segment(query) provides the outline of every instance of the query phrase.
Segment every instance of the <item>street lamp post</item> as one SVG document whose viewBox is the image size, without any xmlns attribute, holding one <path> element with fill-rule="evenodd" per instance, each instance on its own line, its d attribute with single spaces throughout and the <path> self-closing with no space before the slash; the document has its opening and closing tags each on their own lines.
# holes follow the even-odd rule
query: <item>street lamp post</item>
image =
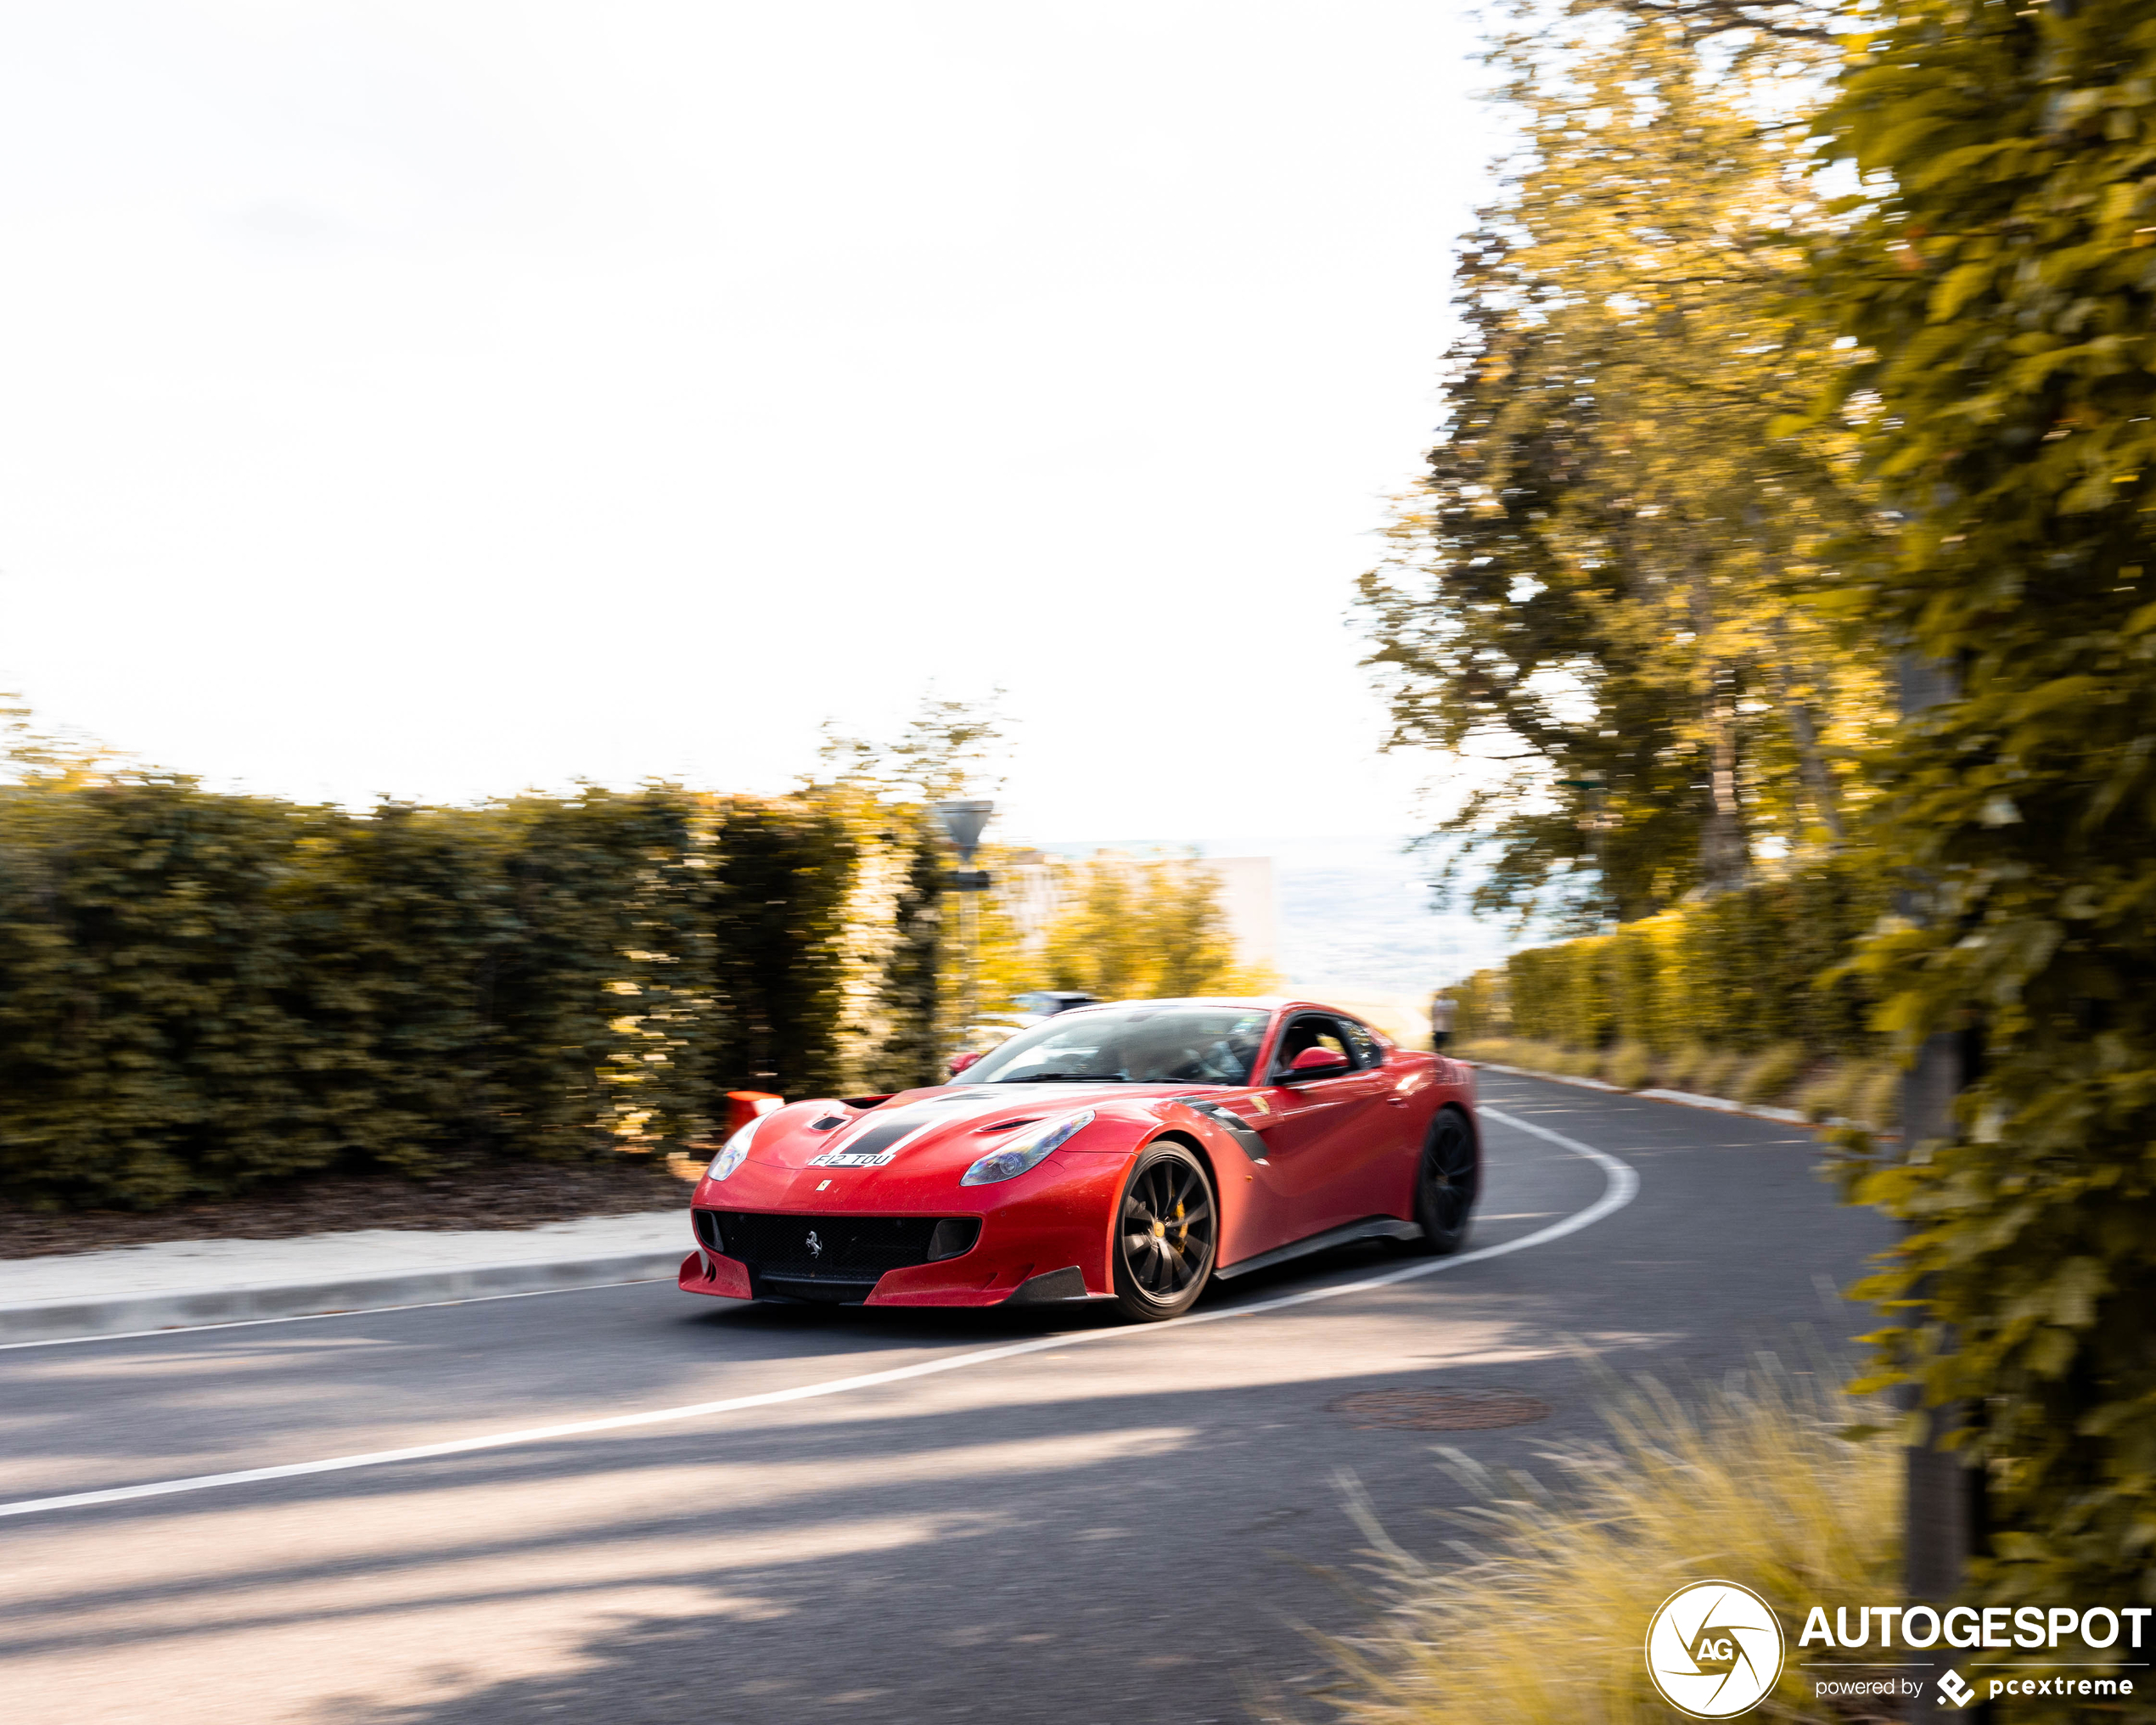
<svg viewBox="0 0 2156 1725">
<path fill-rule="evenodd" d="M 961 942 L 964 951 L 964 989 L 962 1004 L 962 1037 L 977 1012 L 979 912 L 973 895 L 986 891 L 992 882 L 990 873 L 973 868 L 981 834 L 995 807 L 991 801 L 979 799 L 937 802 L 933 809 L 958 857 L 961 867 L 950 879 L 950 885 L 960 894 Z"/>
</svg>

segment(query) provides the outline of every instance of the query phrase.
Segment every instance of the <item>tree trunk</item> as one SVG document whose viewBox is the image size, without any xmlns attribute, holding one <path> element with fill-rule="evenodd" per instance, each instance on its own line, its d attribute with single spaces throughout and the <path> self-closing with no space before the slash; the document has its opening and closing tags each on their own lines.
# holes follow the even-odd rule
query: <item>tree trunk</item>
<svg viewBox="0 0 2156 1725">
<path fill-rule="evenodd" d="M 1798 751 L 1800 776 L 1822 823 L 1827 827 L 1834 844 L 1839 846 L 1846 837 L 1839 805 L 1839 787 L 1818 745 L 1816 723 L 1810 703 L 1797 695 L 1789 669 L 1792 657 L 1783 619 L 1777 614 L 1769 624 L 1776 649 L 1772 669 L 1776 694 Z"/>
<path fill-rule="evenodd" d="M 1837 846 L 1844 842 L 1845 832 L 1839 804 L 1839 787 L 1819 746 L 1817 724 L 1811 704 L 1797 695 L 1790 668 L 1795 658 L 1782 611 L 1770 609 L 1766 627 L 1774 648 L 1771 670 L 1775 694 L 1797 750 L 1800 778 L 1817 814 Z M 1760 548 L 1763 572 L 1771 594 L 1788 591 L 1782 555 L 1764 542 Z M 1752 508 L 1746 510 L 1746 521 L 1755 531 L 1761 526 L 1760 510 Z"/>
<path fill-rule="evenodd" d="M 1711 805 L 1701 830 L 1699 855 L 1702 888 L 1711 893 L 1743 886 L 1749 874 L 1749 849 L 1737 793 L 1738 746 L 1732 671 L 1721 663 L 1710 663 L 1704 718 L 1710 743 L 1710 785 Z"/>
<path fill-rule="evenodd" d="M 1743 885 L 1749 874 L 1749 846 L 1737 793 L 1738 747 L 1734 668 L 1718 659 L 1706 658 L 1703 666 L 1703 728 L 1708 741 L 1710 806 L 1699 834 L 1700 891 L 1714 894 Z M 1714 623 L 1711 594 L 1706 573 L 1710 559 L 1696 547 L 1692 558 L 1689 607 L 1695 639 L 1704 649 L 1710 641 Z"/>
</svg>

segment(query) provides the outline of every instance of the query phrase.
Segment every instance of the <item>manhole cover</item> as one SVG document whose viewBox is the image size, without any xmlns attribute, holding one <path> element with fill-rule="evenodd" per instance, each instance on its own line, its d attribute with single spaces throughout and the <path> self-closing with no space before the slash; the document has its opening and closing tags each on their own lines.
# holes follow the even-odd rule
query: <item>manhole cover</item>
<svg viewBox="0 0 2156 1725">
<path fill-rule="evenodd" d="M 1537 1421 L 1552 1413 L 1550 1405 L 1535 1397 L 1508 1389 L 1386 1389 L 1358 1393 L 1331 1404 L 1333 1411 L 1344 1414 L 1359 1429 L 1386 1428 L 1433 1430 L 1467 1430 L 1502 1428 Z"/>
</svg>

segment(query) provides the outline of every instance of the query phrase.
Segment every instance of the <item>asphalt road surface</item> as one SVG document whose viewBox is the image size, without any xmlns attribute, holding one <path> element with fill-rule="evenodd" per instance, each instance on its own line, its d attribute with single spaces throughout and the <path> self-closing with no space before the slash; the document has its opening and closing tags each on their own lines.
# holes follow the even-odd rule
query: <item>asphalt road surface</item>
<svg viewBox="0 0 2156 1725">
<path fill-rule="evenodd" d="M 328 1722 L 727 1721 L 1204 1722 L 1281 1717 L 1333 1673 L 1314 1631 L 1355 1632 L 1367 1541 L 1345 1507 L 1356 1481 L 1401 1545 L 1438 1553 L 1461 1492 L 1433 1452 L 1442 1442 L 1500 1466 L 1600 1429 L 1582 1345 L 1614 1371 L 1698 1383 L 1774 1347 L 1794 1367 L 1860 1326 L 1832 1295 L 1889 1237 L 1880 1220 L 1838 1205 L 1804 1130 L 1485 1073 L 1485 1105 L 1605 1154 L 1599 1160 L 1513 1125 L 1486 1122 L 1487 1187 L 1467 1257 L 1429 1261 L 1356 1246 L 1216 1290 L 1189 1322 L 1131 1329 L 1106 1318 L 722 1306 L 655 1284 L 0 1351 L 0 1506 L 263 1469 L 269 1477 L 0 1516 L 0 1716 L 12 1722 Z M 1370 1391 L 1463 1387 L 1522 1391 L 1552 1405 L 1548 1419 L 1504 1430 L 1440 1433 L 1372 1426 L 1338 1404 Z M 734 1406 L 309 1474 L 294 1465 L 715 1403 Z"/>
</svg>

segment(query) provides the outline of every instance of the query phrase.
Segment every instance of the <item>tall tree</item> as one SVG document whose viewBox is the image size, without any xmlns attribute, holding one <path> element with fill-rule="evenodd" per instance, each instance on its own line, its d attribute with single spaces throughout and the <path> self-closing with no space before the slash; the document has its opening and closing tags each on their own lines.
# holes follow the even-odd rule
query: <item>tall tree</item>
<svg viewBox="0 0 2156 1725">
<path fill-rule="evenodd" d="M 1805 601 L 1828 578 L 1827 546 L 1865 521 L 1846 423 L 1816 423 L 1780 439 L 1769 431 L 1811 401 L 1832 367 L 1833 328 L 1802 299 L 1804 233 L 1821 216 L 1790 115 L 1674 22 L 1631 16 L 1556 42 L 1522 29 L 1496 48 L 1525 140 L 1506 196 L 1463 248 L 1460 298 L 1468 326 L 1448 364 L 1446 432 L 1392 525 L 1393 554 L 1362 587 L 1376 666 L 1393 701 L 1392 744 L 1460 750 L 1482 777 L 1448 826 L 1492 839 L 1493 866 L 1476 896 L 1483 907 L 1540 908 L 1577 924 L 1640 916 L 1687 894 L 1741 884 L 1763 839 L 1780 850 L 1838 840 L 1852 786 L 1852 750 L 1876 728 L 1882 690 L 1875 661 L 1835 650 L 1831 627 Z M 1816 75 L 1816 50 L 1782 46 L 1774 78 Z"/>
</svg>

